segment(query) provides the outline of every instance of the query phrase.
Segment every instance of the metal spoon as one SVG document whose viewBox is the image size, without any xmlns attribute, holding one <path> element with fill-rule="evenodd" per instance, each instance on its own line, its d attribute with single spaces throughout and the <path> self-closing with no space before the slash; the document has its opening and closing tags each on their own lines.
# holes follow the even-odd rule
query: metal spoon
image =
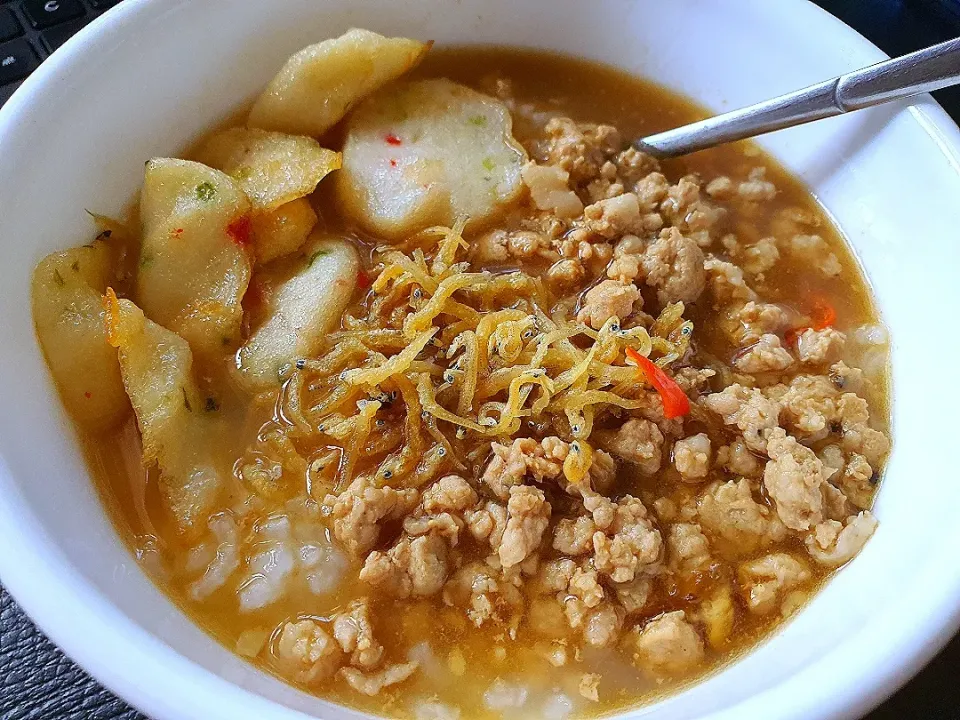
<svg viewBox="0 0 960 720">
<path fill-rule="evenodd" d="M 675 157 L 718 145 L 751 137 L 911 96 L 940 89 L 960 83 L 960 37 L 897 58 L 882 62 L 788 94 L 635 141 L 636 148 L 658 158 Z"/>
</svg>

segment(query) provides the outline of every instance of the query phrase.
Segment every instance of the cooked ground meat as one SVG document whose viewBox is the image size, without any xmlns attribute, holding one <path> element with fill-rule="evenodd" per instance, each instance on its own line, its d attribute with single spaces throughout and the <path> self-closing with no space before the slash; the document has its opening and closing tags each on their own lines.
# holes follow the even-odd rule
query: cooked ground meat
<svg viewBox="0 0 960 720">
<path fill-rule="evenodd" d="M 826 276 L 836 276 L 841 273 L 842 267 L 837 256 L 822 237 L 818 235 L 796 235 L 789 241 L 789 247 L 791 252 L 811 264 Z"/>
<path fill-rule="evenodd" d="M 677 441 L 674 445 L 673 453 L 675 466 L 685 482 L 698 482 L 707 476 L 710 465 L 711 446 L 709 436 L 704 433 L 700 433 Z"/>
<path fill-rule="evenodd" d="M 601 166 L 619 150 L 621 145 L 621 137 L 616 128 L 606 125 L 578 124 L 567 118 L 555 117 L 548 121 L 545 128 L 549 164 L 557 166 L 569 173 L 572 182 L 578 185 L 599 177 Z"/>
<path fill-rule="evenodd" d="M 874 487 L 873 479 L 874 471 L 864 456 L 854 453 L 850 457 L 843 468 L 840 477 L 837 482 L 838 488 L 849 501 L 860 508 L 869 508 L 872 502 Z"/>
<path fill-rule="evenodd" d="M 622 320 L 630 316 L 633 311 L 635 303 L 640 299 L 640 293 L 634 285 L 622 283 L 614 280 L 605 280 L 586 293 L 583 306 L 578 315 L 578 319 L 596 329 L 600 329 L 612 316 Z"/>
<path fill-rule="evenodd" d="M 511 487 L 509 501 L 507 507 L 507 523 L 502 538 L 499 550 L 500 562 L 505 569 L 520 563 L 538 548 L 544 531 L 548 525 L 551 509 L 541 490 L 527 486 Z"/>
<path fill-rule="evenodd" d="M 851 516 L 843 523 L 833 520 L 829 520 L 817 526 L 811 534 L 806 537 L 805 541 L 810 554 L 821 564 L 831 567 L 839 566 L 849 561 L 860 551 L 877 527 L 877 521 L 870 512 L 864 511 L 855 516 Z"/>
<path fill-rule="evenodd" d="M 701 637 L 687 620 L 683 611 L 673 611 L 652 620 L 643 627 L 636 640 L 636 661 L 639 666 L 655 674 L 679 674 L 697 665 L 704 655 L 704 646 Z"/>
<path fill-rule="evenodd" d="M 704 262 L 704 267 L 707 285 L 710 289 L 716 302 L 724 304 L 734 301 L 748 301 L 756 299 L 756 293 L 747 286 L 744 279 L 742 269 L 730 262 L 723 260 L 712 255 L 707 255 Z"/>
<path fill-rule="evenodd" d="M 294 674 L 297 681 L 309 685 L 325 680 L 333 676 L 343 663 L 343 652 L 330 635 L 314 620 L 303 620 L 295 623 L 291 622 L 285 623 L 277 643 L 277 658 Z"/>
<path fill-rule="evenodd" d="M 356 480 L 339 496 L 328 496 L 325 501 L 330 505 L 335 535 L 342 545 L 353 555 L 359 555 L 370 549 L 378 540 L 381 521 L 402 518 L 414 507 L 420 495 L 415 489 L 405 489 L 399 490 L 389 487 L 378 488 L 373 485 L 369 478 L 360 477 Z"/>
<path fill-rule="evenodd" d="M 625 423 L 621 428 L 611 435 L 603 436 L 604 447 L 616 456 L 635 464 L 640 472 L 646 475 L 653 475 L 660 469 L 662 458 L 662 447 L 664 440 L 663 434 L 656 424 L 646 419 L 633 419 Z"/>
<path fill-rule="evenodd" d="M 783 600 L 785 592 L 804 585 L 812 579 L 812 575 L 804 562 L 786 553 L 774 553 L 740 565 L 738 573 L 739 580 L 744 598 L 751 612 L 763 615 L 775 611 L 777 602 Z"/>
<path fill-rule="evenodd" d="M 757 374 L 762 373 L 779 372 L 787 369 L 794 363 L 794 359 L 788 351 L 781 346 L 781 342 L 778 336 L 771 334 L 763 334 L 757 342 L 736 357 L 733 363 L 736 368 L 744 373 Z"/>
<path fill-rule="evenodd" d="M 796 437 L 807 442 L 817 441 L 827 437 L 833 424 L 840 419 L 837 403 L 839 395 L 832 383 L 824 376 L 799 375 L 793 378 L 788 385 L 777 385 L 766 389 L 765 394 L 778 402 L 781 406 L 781 419 L 783 426 Z"/>
<path fill-rule="evenodd" d="M 786 537 L 786 529 L 778 516 L 767 507 L 756 501 L 749 481 L 743 478 L 739 480 L 716 484 L 707 488 L 697 503 L 701 524 L 715 539 L 728 556 L 749 555 Z"/>
<path fill-rule="evenodd" d="M 339 673 L 351 687 L 358 692 L 368 696 L 374 696 L 378 694 L 386 687 L 402 682 L 410 677 L 418 667 L 416 663 L 405 663 L 392 665 L 378 672 L 370 673 L 365 673 L 353 668 L 343 668 Z"/>
<path fill-rule="evenodd" d="M 782 429 L 778 428 L 771 433 L 768 442 L 768 452 L 770 459 L 765 468 L 763 482 L 766 490 L 774 502 L 779 517 L 788 528 L 796 530 L 806 530 L 822 520 L 822 496 L 820 487 L 824 481 L 822 464 L 813 451 L 797 442 L 795 438 L 786 435 Z"/>
<path fill-rule="evenodd" d="M 766 169 L 762 167 L 758 167 L 753 169 L 749 174 L 747 180 L 739 184 L 737 190 L 741 198 L 750 201 L 768 201 L 773 199 L 776 194 L 776 187 L 770 182 L 766 180 Z"/>
<path fill-rule="evenodd" d="M 639 201 L 635 193 L 624 193 L 613 197 L 604 199 L 586 207 L 583 212 L 586 228 L 597 235 L 608 240 L 632 233 L 642 232 L 644 228 L 640 213 Z"/>
<path fill-rule="evenodd" d="M 561 519 L 557 524 L 554 532 L 553 547 L 564 555 L 573 557 L 585 554 L 591 551 L 593 547 L 593 535 L 596 530 L 596 526 L 592 518 L 588 516 L 579 516 L 575 519 L 567 518 Z"/>
<path fill-rule="evenodd" d="M 634 580 L 623 583 L 612 583 L 617 599 L 628 615 L 639 613 L 645 608 L 653 586 L 652 580 L 646 576 L 636 576 Z"/>
<path fill-rule="evenodd" d="M 489 265 L 497 265 L 519 260 L 559 260 L 559 255 L 553 248 L 549 237 L 543 233 L 527 230 L 507 231 L 498 228 L 477 239 L 470 252 L 474 263 Z"/>
<path fill-rule="evenodd" d="M 560 475 L 566 452 L 563 445 L 552 443 L 549 437 L 540 443 L 528 438 L 516 439 L 510 446 L 493 443 L 492 448 L 494 455 L 482 474 L 482 480 L 499 499 L 506 501 L 510 495 L 510 489 L 521 484 L 528 474 L 537 482 L 556 478 Z"/>
<path fill-rule="evenodd" d="M 778 333 L 786 327 L 789 320 L 788 315 L 784 309 L 777 304 L 750 301 L 737 308 L 733 319 L 736 323 L 731 334 L 733 341 L 742 346 L 747 346 L 757 343 L 763 336 Z"/>
<path fill-rule="evenodd" d="M 643 503 L 637 498 L 626 496 L 616 503 L 598 496 L 586 499 L 583 504 L 591 513 L 598 530 L 593 534 L 594 564 L 598 571 L 608 576 L 614 582 L 627 582 L 633 580 L 637 572 L 643 571 L 658 562 L 661 554 L 662 540 L 660 533 L 654 526 Z"/>
<path fill-rule="evenodd" d="M 676 302 L 692 302 L 698 299 L 704 288 L 706 280 L 703 254 L 697 243 L 685 237 L 675 227 L 662 231 L 659 237 L 645 249 L 640 259 L 645 283 L 657 289 L 657 297 L 661 305 Z"/>
<path fill-rule="evenodd" d="M 647 244 L 636 235 L 626 234 L 616 243 L 613 249 L 613 259 L 607 267 L 607 276 L 622 283 L 628 283 L 634 280 L 641 273 L 640 259 Z"/>
<path fill-rule="evenodd" d="M 747 272 L 757 276 L 758 281 L 763 274 L 773 269 L 781 256 L 775 237 L 765 237 L 744 248 L 741 253 L 743 260 L 742 266 Z"/>
<path fill-rule="evenodd" d="M 780 404 L 765 397 L 761 391 L 754 388 L 748 388 L 736 383 L 725 388 L 722 392 L 709 395 L 704 398 L 704 403 L 708 409 L 719 415 L 724 423 L 736 427 L 742 434 L 744 441 L 749 449 L 759 452 L 766 452 L 768 435 L 778 426 L 781 409 Z"/>
<path fill-rule="evenodd" d="M 378 665 L 383 656 L 384 648 L 374 639 L 372 625 L 369 615 L 369 602 L 365 597 L 351 603 L 346 611 L 337 615 L 333 622 L 333 633 L 335 638 L 344 652 L 350 654 L 350 664 L 363 668 L 372 668 Z"/>
<path fill-rule="evenodd" d="M 178 370 L 161 410 L 190 430 L 186 453 L 176 453 L 136 401 L 152 489 L 137 498 L 156 527 L 143 527 L 141 515 L 123 515 L 140 538 L 161 535 L 144 552 L 209 628 L 240 627 L 235 649 L 309 691 L 371 711 L 420 718 L 458 718 L 482 706 L 494 713 L 542 717 L 603 713 L 719 666 L 798 609 L 831 571 L 856 557 L 878 525 L 870 510 L 890 447 L 885 421 L 884 335 L 853 260 L 811 198 L 767 158 L 733 147 L 684 159 L 685 175 L 628 145 L 637 125 L 629 110 L 683 113 L 672 103 L 639 105 L 598 69 L 518 77 L 485 50 L 467 56 L 487 60 L 419 70 L 463 80 L 490 95 L 456 123 L 458 173 L 480 172 L 454 191 L 442 187 L 445 163 L 411 156 L 454 128 L 420 135 L 399 130 L 430 103 L 372 135 L 384 173 L 420 177 L 407 198 L 424 225 L 386 240 L 353 215 L 338 183 L 303 202 L 321 214 L 324 239 L 352 257 L 338 296 L 346 308 L 316 339 L 290 338 L 297 353 L 263 370 L 270 383 L 247 391 L 243 362 L 265 325 L 322 311 L 327 303 L 287 308 L 298 282 L 333 260 L 308 227 L 305 247 L 262 268 L 252 264 L 250 289 L 236 297 L 238 324 Z M 214 499 L 192 494 L 191 481 L 214 474 L 223 472 Z M 460 190 L 489 212 L 437 220 L 461 204 Z M 133 421 L 101 448 L 112 458 L 127 445 Z M 193 220 L 208 222 L 193 184 L 185 189 Z M 169 508 L 195 507 L 197 518 L 181 529 Z M 581 120 L 585 107 L 593 117 L 630 121 L 623 129 Z M 358 159 L 346 147 L 338 174 L 356 174 Z M 353 137 L 363 106 L 344 119 L 343 134 Z M 129 282 L 119 297 L 143 300 L 138 283 Z M 152 243 L 170 231 L 144 225 Z M 491 145 L 475 157 L 472 135 Z M 126 345 L 118 359 L 133 381 Z M 135 487 L 125 476 L 111 479 L 111 487 Z M 189 312 L 210 312 L 207 298 Z M 172 337 L 175 322 L 155 326 Z"/>
<path fill-rule="evenodd" d="M 599 648 L 612 646 L 618 640 L 623 623 L 625 612 L 620 606 L 608 603 L 603 605 L 589 615 L 585 624 L 583 634 L 587 645 Z"/>
<path fill-rule="evenodd" d="M 709 544 L 707 539 L 697 524 L 681 523 L 670 526 L 666 540 L 670 565 L 674 571 L 684 574 L 689 574 L 706 566 L 710 562 Z"/>
<path fill-rule="evenodd" d="M 746 443 L 741 437 L 718 449 L 716 463 L 732 474 L 748 477 L 758 477 L 762 471 L 762 466 L 757 456 L 748 448 Z"/>
<path fill-rule="evenodd" d="M 798 356 L 801 361 L 813 365 L 819 365 L 828 364 L 838 360 L 847 336 L 833 328 L 828 327 L 821 330 L 816 330 L 809 328 L 800 334 L 797 341 Z"/>
<path fill-rule="evenodd" d="M 430 596 L 440 592 L 449 573 L 449 547 L 439 535 L 432 534 L 414 538 L 402 538 L 385 553 L 374 551 L 367 558 L 359 575 L 360 579 L 381 590 L 400 598 Z"/>
</svg>

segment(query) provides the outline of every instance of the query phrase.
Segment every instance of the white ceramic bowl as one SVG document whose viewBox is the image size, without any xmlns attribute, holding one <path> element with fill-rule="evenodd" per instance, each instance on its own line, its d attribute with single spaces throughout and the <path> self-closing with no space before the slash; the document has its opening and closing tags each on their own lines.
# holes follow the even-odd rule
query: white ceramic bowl
<svg viewBox="0 0 960 720">
<path fill-rule="evenodd" d="M 57 643 L 102 682 L 158 720 L 280 720 L 358 717 L 355 713 L 310 698 L 247 665 L 196 628 L 147 580 L 115 533 L 101 508 L 35 343 L 27 293 L 34 263 L 49 251 L 86 242 L 93 228 L 83 209 L 119 213 L 140 184 L 144 159 L 174 152 L 256 92 L 295 49 L 355 26 L 449 43 L 485 42 L 550 48 L 611 63 L 662 82 L 717 110 L 746 104 L 877 61 L 884 56 L 857 34 L 804 0 L 461 0 L 440 3 L 426 0 L 128 0 L 78 35 L 39 68 L 0 113 L 0 338 L 0 577 L 16 599 Z M 925 98 L 914 105 L 881 108 L 770 136 L 762 144 L 807 181 L 844 230 L 863 262 L 893 337 L 895 451 L 876 508 L 881 527 L 861 555 L 840 573 L 793 622 L 745 659 L 681 694 L 626 715 L 652 719 L 808 720 L 856 716 L 896 689 L 948 639 L 960 620 L 960 528 L 955 509 L 954 433 L 951 412 L 960 402 L 952 367 L 959 353 L 952 319 L 959 312 L 960 132 L 937 105 Z"/>
</svg>

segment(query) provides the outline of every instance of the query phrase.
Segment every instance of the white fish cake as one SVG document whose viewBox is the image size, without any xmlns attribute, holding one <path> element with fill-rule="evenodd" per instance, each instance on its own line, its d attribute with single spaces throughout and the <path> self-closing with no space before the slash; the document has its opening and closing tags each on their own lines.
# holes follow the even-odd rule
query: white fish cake
<svg viewBox="0 0 960 720">
<path fill-rule="evenodd" d="M 282 205 L 271 212 L 254 214 L 252 221 L 251 245 L 257 265 L 264 264 L 299 250 L 307 240 L 318 221 L 318 217 L 307 198 L 300 198 Z"/>
<path fill-rule="evenodd" d="M 341 120 L 355 103 L 417 65 L 428 51 L 432 44 L 404 38 L 389 38 L 367 30 L 351 29 L 339 37 L 308 46 L 291 57 L 258 98 L 248 117 L 248 126 L 302 135 L 320 136 Z"/>
<path fill-rule="evenodd" d="M 85 427 L 98 430 L 111 426 L 129 412 L 129 404 L 122 382 L 116 352 L 108 345 L 101 296 L 113 273 L 113 259 L 111 250 L 105 241 L 97 240 L 91 245 L 51 254 L 38 263 L 33 275 L 31 291 L 33 316 L 39 341 L 62 399 L 69 413 Z"/>
<path fill-rule="evenodd" d="M 131 301 L 117 298 L 112 289 L 108 289 L 104 301 L 108 315 L 107 324 L 110 345 L 116 348 L 124 386 L 135 411 L 142 438 L 144 464 L 156 464 L 160 471 L 162 497 L 182 532 L 195 531 L 213 509 L 222 481 L 210 454 L 210 435 L 214 429 L 215 419 L 205 411 L 206 402 L 199 390 L 192 373 L 193 356 L 189 344 L 177 334 L 153 322 Z"/>
<path fill-rule="evenodd" d="M 314 138 L 252 128 L 232 128 L 217 133 L 206 141 L 196 157 L 199 162 L 222 171 L 235 179 L 250 200 L 255 213 L 266 212 L 312 193 L 322 178 L 341 166 L 340 153 L 322 147 Z"/>
<path fill-rule="evenodd" d="M 521 168 L 527 157 L 512 135 L 512 119 L 506 106 L 497 100 L 446 79 L 433 79 L 393 85 L 360 104 L 349 120 L 343 151 L 343 168 L 337 176 L 337 193 L 344 210 L 369 231 L 394 240 L 432 225 L 452 225 L 459 217 L 469 217 L 471 230 L 501 216 L 522 194 Z"/>
<path fill-rule="evenodd" d="M 341 238 L 318 232 L 310 239 L 301 266 L 272 295 L 266 317 L 238 353 L 240 374 L 247 386 L 258 389 L 275 387 L 293 367 L 297 359 L 310 356 L 319 348 L 324 335 L 335 327 L 354 291 L 360 266 L 357 252 L 353 245 Z"/>
<path fill-rule="evenodd" d="M 235 181 L 224 173 L 199 163 L 174 159 L 155 159 L 148 162 L 141 197 L 142 244 L 136 286 L 136 297 L 144 312 L 154 321 L 176 332 L 189 342 L 195 351 L 208 355 L 216 352 L 239 336 L 242 314 L 241 301 L 250 281 L 251 263 L 247 248 L 251 234 L 250 202 Z"/>
</svg>

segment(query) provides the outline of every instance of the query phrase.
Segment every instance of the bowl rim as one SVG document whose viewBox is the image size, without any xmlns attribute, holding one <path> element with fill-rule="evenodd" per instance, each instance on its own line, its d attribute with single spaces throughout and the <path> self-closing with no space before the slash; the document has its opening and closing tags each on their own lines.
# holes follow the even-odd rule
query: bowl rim
<svg viewBox="0 0 960 720">
<path fill-rule="evenodd" d="M 276 720 L 308 720 L 310 716 L 273 702 L 235 684 L 190 661 L 134 622 L 71 565 L 31 512 L 17 491 L 0 495 L 0 579 L 13 598 L 47 636 L 105 687 L 157 720 L 229 718 L 263 716 Z M 738 720 L 745 717 L 772 717 L 771 708 L 777 708 L 779 720 L 800 720 L 854 717 L 869 711 L 900 688 L 947 643 L 960 626 L 960 567 L 954 566 L 951 547 L 945 544 L 939 565 L 955 571 L 938 574 L 933 585 L 905 591 L 921 600 L 919 618 L 902 622 L 881 638 L 868 639 L 875 661 L 840 675 L 825 667 L 825 659 L 855 661 L 868 641 L 860 637 L 872 628 L 866 628 L 800 672 L 729 707 L 703 716 L 701 720 Z M 33 97 L 49 86 L 66 81 L 72 67 L 101 44 L 105 36 L 121 34 L 151 11 L 160 14 L 169 0 L 126 0 L 82 29 L 28 77 L 0 111 L 0 149 L 9 129 L 34 113 Z M 906 109 L 960 175 L 960 130 L 943 108 L 930 99 Z M 809 0 L 792 0 L 791 12 L 799 14 L 799 20 L 829 25 L 861 54 L 883 59 L 886 55 L 857 32 Z M 749 0 L 750 12 L 772 17 L 784 8 L 758 0 Z M 796 702 L 790 707 L 777 707 L 774 696 L 788 696 Z M 0 476 L 12 475 L 0 456 Z M 876 658 L 895 660 L 878 665 Z"/>
</svg>

